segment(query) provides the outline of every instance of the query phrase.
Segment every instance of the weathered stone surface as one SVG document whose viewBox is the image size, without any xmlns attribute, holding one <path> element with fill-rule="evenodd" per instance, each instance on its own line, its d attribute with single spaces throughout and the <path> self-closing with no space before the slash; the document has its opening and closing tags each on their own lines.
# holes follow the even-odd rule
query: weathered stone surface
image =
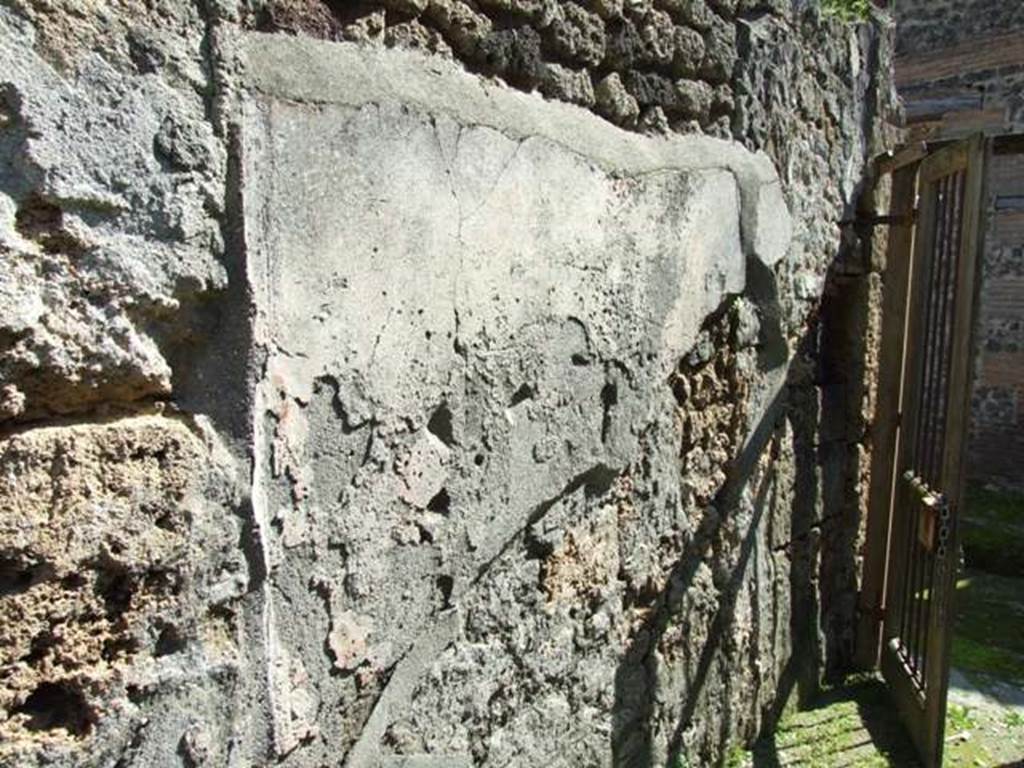
<svg viewBox="0 0 1024 768">
<path fill-rule="evenodd" d="M 736 45 L 736 27 L 732 24 L 713 15 L 713 21 L 705 35 L 705 55 L 700 68 L 700 73 L 710 82 L 714 83 L 727 82 L 732 78 L 733 70 L 737 60 Z"/>
<path fill-rule="evenodd" d="M 965 2 L 907 0 L 898 7 L 900 25 L 897 43 L 897 54 L 901 57 L 952 48 L 958 44 L 969 43 L 997 35 L 1020 30 L 1024 22 L 1024 8 L 1017 4 L 997 2 L 993 0 L 969 0 Z"/>
<path fill-rule="evenodd" d="M 635 97 L 631 95 L 623 84 L 619 74 L 613 72 L 601 80 L 595 87 L 596 104 L 600 112 L 616 124 L 628 127 L 635 125 L 640 112 L 639 105 Z"/>
<path fill-rule="evenodd" d="M 436 55 L 449 56 L 453 55 L 451 49 L 438 32 L 423 25 L 416 20 L 386 27 L 384 39 L 387 45 L 397 47 L 409 49 L 419 49 Z"/>
<path fill-rule="evenodd" d="M 465 56 L 472 57 L 476 47 L 492 33 L 493 26 L 489 18 L 477 12 L 461 0 L 430 0 L 427 7 L 427 18 L 438 27 L 455 50 Z"/>
<path fill-rule="evenodd" d="M 585 107 L 592 107 L 595 102 L 595 93 L 590 74 L 586 71 L 576 71 L 557 64 L 548 64 L 545 69 L 544 79 L 540 87 L 541 91 L 547 96 L 561 101 L 578 104 Z"/>
<path fill-rule="evenodd" d="M 711 27 L 714 16 L 712 11 L 704 0 L 656 0 L 655 4 L 666 11 L 676 19 L 700 31 L 706 31 Z"/>
<path fill-rule="evenodd" d="M 4 584 L 0 600 L 4 636 L 0 653 L 0 765 L 166 765 L 180 749 L 198 764 L 224 763 L 240 721 L 237 690 L 242 670 L 237 604 L 249 577 L 234 513 L 241 499 L 234 462 L 208 419 L 136 414 L 140 400 L 203 397 L 202 387 L 192 389 L 195 361 L 185 360 L 217 322 L 208 300 L 224 294 L 229 273 L 221 263 L 226 145 L 218 138 L 206 50 L 207 19 L 191 4 L 95 3 L 86 14 L 77 3 L 14 2 L 0 9 L 0 416 L 6 424 L 0 443 L 0 548 Z M 54 419 L 74 413 L 76 424 Z"/>
<path fill-rule="evenodd" d="M 685 26 L 679 26 L 674 29 L 673 56 L 673 71 L 677 76 L 686 77 L 692 77 L 696 75 L 704 58 L 706 48 L 703 37 L 697 32 Z"/>
<path fill-rule="evenodd" d="M 0 468 L 15 514 L 0 541 L 10 588 L 0 599 L 12 640 L 3 662 L 3 764 L 190 766 L 712 764 L 804 684 L 848 658 L 863 470 L 862 366 L 837 367 L 827 350 L 853 350 L 871 284 L 835 223 L 850 210 L 887 104 L 885 35 L 833 26 L 801 3 L 704 1 L 392 0 L 346 4 L 296 0 L 94 4 L 88 13 L 21 0 L 0 10 L 0 297 L 0 416 L 6 423 Z M 648 132 L 690 131 L 736 139 L 644 137 L 612 125 Z M 822 302 L 826 274 L 838 251 L 844 281 Z M 138 414 L 145 400 L 172 401 L 178 415 Z"/>
<path fill-rule="evenodd" d="M 5 121 L 0 131 L 0 161 L 4 170 L 0 186 L 0 298 L 0 378 L 19 393 L 18 406 L 0 411 L 0 419 L 73 412 L 105 403 L 168 395 L 173 376 L 161 343 L 180 333 L 167 321 L 177 312 L 193 312 L 204 295 L 222 289 L 226 275 L 215 256 L 220 246 L 220 230 L 207 211 L 221 206 L 224 153 L 205 115 L 205 103 L 193 88 L 204 87 L 205 75 L 189 53 L 198 58 L 200 20 L 184 8 L 176 9 L 172 23 L 141 36 L 144 17 L 128 18 L 112 10 L 83 25 L 69 24 L 66 10 L 40 15 L 32 4 L 24 11 L 40 21 L 35 28 L 9 10 L 0 10 L 0 64 Z M 77 67 L 77 77 L 62 75 L 54 65 Z M 106 58 L 86 54 L 103 40 Z M 147 72 L 160 61 L 161 75 Z"/>
<path fill-rule="evenodd" d="M 187 727 L 208 733 L 210 760 L 223 762 L 235 715 L 232 680 L 240 672 L 232 617 L 222 606 L 243 592 L 247 578 L 234 523 L 217 501 L 232 485 L 231 468 L 195 427 L 173 418 L 152 415 L 128 417 L 95 424 L 39 428 L 0 439 L 0 511 L 2 598 L 0 602 L 0 712 L 0 763 L 22 766 L 55 760 L 78 764 L 85 759 L 112 762 L 125 754 L 142 763 L 172 753 Z M 160 717 L 144 734 L 140 731 L 154 714 Z"/>
<path fill-rule="evenodd" d="M 553 50 L 561 57 L 590 66 L 598 65 L 605 56 L 605 30 L 601 19 L 571 1 L 558 5 L 559 13 L 546 28 L 545 34 Z"/>
<path fill-rule="evenodd" d="M 272 594 L 313 611 L 322 601 L 292 575 L 295 559 L 317 562 L 333 626 L 366 617 L 342 639 L 293 630 L 289 612 L 277 608 L 279 653 L 302 660 L 310 697 L 351 706 L 358 695 L 330 681 L 324 644 L 375 682 L 404 656 L 441 638 L 460 655 L 460 623 L 484 620 L 475 606 L 490 589 L 522 590 L 537 579 L 522 570 L 577 568 L 566 556 L 549 564 L 541 553 L 585 510 L 614 504 L 611 487 L 641 456 L 639 437 L 651 429 L 671 427 L 668 389 L 652 413 L 650 399 L 697 336 L 703 318 L 745 285 L 747 241 L 765 240 L 747 209 L 777 184 L 769 165 L 731 144 L 704 139 L 658 141 L 623 134 L 594 117 L 499 89 L 485 89 L 453 68 L 425 70 L 421 59 L 253 36 L 246 41 L 247 72 L 255 89 L 243 132 L 250 267 L 267 354 L 259 404 L 272 417 L 256 449 L 261 471 L 254 504 L 280 525 L 280 537 L 268 529 Z M 496 731 L 480 714 L 461 724 L 446 710 L 494 685 L 477 678 L 506 653 L 497 647 L 481 655 L 472 686 L 447 682 L 443 706 L 419 689 L 432 674 L 428 665 L 392 672 L 363 734 L 353 743 L 353 764 L 372 764 L 393 725 L 418 740 L 396 753 L 466 754 L 499 763 L 518 753 L 527 763 L 560 748 L 557 741 L 538 743 L 523 723 Z M 594 681 L 593 717 L 576 723 L 583 756 L 608 755 L 609 706 Z M 537 622 L 502 601 L 486 612 L 502 633 Z M 655 461 L 671 473 L 660 480 L 669 494 L 636 509 L 642 519 L 653 504 L 673 506 L 674 438 Z M 591 661 L 611 692 L 617 645 Z M 531 633 L 536 643 L 556 642 L 568 629 L 544 620 Z M 601 608 L 607 630 L 628 636 L 619 608 Z M 312 731 L 339 730 L 326 713 L 308 726 Z M 606 598 L 626 588 L 617 567 Z M 565 701 L 574 685 L 562 683 L 551 694 Z M 338 69 L 349 73 L 343 81 L 314 75 Z M 326 215 L 340 205 L 351 213 L 343 221 Z M 314 744 L 302 751 L 307 762 L 324 749 Z M 275 708 L 279 723 L 293 720 L 291 710 Z M 779 241 L 769 259 L 784 255 L 789 243 Z M 775 214 L 785 220 L 785 205 L 775 198 Z M 576 717 L 569 707 L 545 716 Z M 539 683 L 555 673 L 537 669 Z"/>
<path fill-rule="evenodd" d="M 681 110 L 688 115 L 700 121 L 706 121 L 709 116 L 712 103 L 713 92 L 711 86 L 701 81 L 679 80 L 674 85 L 676 96 Z"/>
</svg>

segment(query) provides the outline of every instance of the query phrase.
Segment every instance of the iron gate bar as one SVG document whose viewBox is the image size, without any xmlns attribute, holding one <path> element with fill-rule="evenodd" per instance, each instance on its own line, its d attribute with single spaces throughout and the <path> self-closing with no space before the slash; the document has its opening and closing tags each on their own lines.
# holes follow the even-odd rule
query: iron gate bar
<svg viewBox="0 0 1024 768">
<path fill-rule="evenodd" d="M 991 146 L 979 135 L 965 144 L 967 157 L 961 168 L 961 224 L 958 237 L 960 247 L 957 252 L 959 270 L 956 278 L 949 389 L 946 428 L 949 448 L 944 458 L 942 473 L 951 502 L 943 510 L 939 532 L 939 554 L 936 579 L 938 586 L 934 623 L 942 629 L 935 638 L 933 651 L 942 662 L 936 677 L 940 690 L 936 699 L 935 719 L 937 723 L 938 758 L 941 763 L 942 738 L 949 681 L 949 657 L 952 639 L 951 610 L 955 597 L 958 531 L 957 516 L 963 505 L 965 473 L 967 421 L 970 408 L 972 374 L 980 287 L 979 273 L 983 236 L 981 209 L 985 193 L 985 169 Z"/>
<path fill-rule="evenodd" d="M 954 318 L 949 313 L 956 303 L 956 277 L 959 269 L 961 242 L 963 172 L 956 171 L 937 180 L 934 193 L 939 214 L 929 262 L 926 332 L 923 347 L 925 358 L 921 384 L 923 396 L 920 400 L 913 462 L 930 485 L 938 484 L 944 451 L 950 372 Z M 937 571 L 936 549 L 941 529 L 938 513 L 919 498 L 911 501 L 906 546 L 911 569 L 908 587 L 912 605 L 902 618 L 902 651 L 920 689 L 927 695 L 931 640 L 930 617 L 935 602 Z"/>
<path fill-rule="evenodd" d="M 923 359 L 918 378 L 918 391 L 922 393 L 917 403 L 912 456 L 908 457 L 911 467 L 927 463 L 926 455 L 930 451 L 932 419 L 936 394 L 937 349 L 939 344 L 937 328 L 941 303 L 940 298 L 943 285 L 948 226 L 951 218 L 946 194 L 947 180 L 942 178 L 931 190 L 931 210 L 938 213 L 937 224 L 930 236 L 926 252 L 929 257 L 923 264 L 924 339 L 919 349 Z M 919 545 L 920 531 L 920 511 L 915 500 L 904 492 L 903 506 L 908 509 L 905 540 L 904 559 L 908 572 L 905 577 L 905 597 L 901 620 L 900 650 L 918 688 L 926 693 L 927 681 L 923 671 L 925 654 L 923 644 L 927 642 L 927 635 L 924 631 L 926 575 L 930 569 L 927 554 Z"/>
<path fill-rule="evenodd" d="M 934 306 L 930 323 L 933 327 L 931 343 L 928 353 L 930 358 L 927 396 L 922 405 L 926 409 L 924 428 L 919 436 L 919 456 L 918 467 L 928 482 L 934 486 L 937 480 L 935 470 L 935 453 L 939 444 L 938 424 L 945 352 L 946 301 L 951 263 L 951 235 L 956 214 L 952 207 L 953 200 L 951 194 L 952 176 L 944 176 L 937 187 L 938 201 L 943 213 L 942 224 L 937 233 L 937 246 L 933 254 L 937 271 L 935 283 L 936 293 L 933 298 Z"/>
<path fill-rule="evenodd" d="M 909 314 L 907 310 L 916 228 L 911 225 L 918 220 L 918 166 L 925 155 L 923 143 L 899 153 L 881 158 L 878 162 L 880 176 L 891 173 L 890 212 L 911 210 L 911 219 L 904 213 L 902 223 L 894 222 L 890 231 L 873 235 L 880 241 L 874 245 L 884 246 L 885 260 L 876 406 L 877 417 L 871 426 L 872 447 L 870 473 L 869 508 L 865 538 L 865 556 L 862 587 L 859 599 L 860 621 L 856 643 L 858 667 L 873 670 L 879 665 L 883 636 L 883 620 L 890 613 L 886 599 L 887 585 L 894 577 L 888 565 L 894 494 L 897 484 L 896 460 L 904 385 L 904 344 L 908 331 Z"/>
<path fill-rule="evenodd" d="M 926 438 L 927 442 L 923 469 L 930 484 L 934 486 L 938 484 L 938 471 L 943 447 L 941 428 L 943 405 L 946 401 L 946 386 L 948 359 L 950 292 L 957 265 L 955 237 L 959 212 L 956 208 L 955 183 L 956 173 L 942 178 L 940 198 L 945 213 L 944 226 L 940 233 L 940 246 L 937 256 L 939 270 L 935 338 L 932 354 L 934 358 L 930 399 L 928 403 L 929 417 L 928 424 L 930 431 Z"/>
<path fill-rule="evenodd" d="M 941 213 L 932 250 L 927 331 L 924 396 L 919 403 L 923 414 L 919 421 L 914 463 L 919 467 L 930 483 L 934 484 L 933 458 L 936 447 L 939 443 L 936 431 L 943 363 L 945 297 L 950 263 L 950 235 L 955 211 L 951 209 L 950 179 L 947 175 L 940 180 L 935 190 L 937 206 Z M 933 585 L 934 563 L 929 550 L 924 544 L 921 530 L 923 510 L 920 499 L 912 501 L 917 514 L 911 515 L 917 534 L 908 538 L 916 563 L 914 586 L 914 613 L 911 619 L 913 628 L 910 649 L 912 653 L 914 671 L 919 680 L 921 689 L 927 693 L 927 647 L 928 639 L 927 616 Z"/>
<path fill-rule="evenodd" d="M 985 140 L 980 136 L 948 146 L 895 174 L 892 212 L 903 210 L 916 184 L 920 211 L 914 226 L 894 227 L 886 272 L 886 310 L 895 314 L 883 319 L 882 360 L 893 368 L 881 371 L 878 404 L 881 426 L 877 460 L 873 458 L 868 540 L 887 544 L 879 568 L 878 555 L 869 552 L 864 579 L 873 592 L 861 601 L 863 629 L 860 637 L 877 638 L 877 615 L 884 614 L 880 660 L 883 673 L 927 768 L 940 765 L 948 680 L 949 641 L 948 618 L 955 584 L 956 516 L 962 500 L 965 419 L 969 400 L 970 356 L 976 300 Z M 883 589 L 881 605 L 869 601 Z M 890 291 L 902 291 L 904 298 L 888 297 Z"/>
<path fill-rule="evenodd" d="M 957 294 L 956 278 L 959 272 L 961 247 L 961 235 L 963 213 L 961 192 L 964 176 L 962 170 L 947 178 L 951 206 L 954 212 L 954 217 L 948 239 L 948 266 L 946 270 L 946 286 L 943 292 L 942 326 L 943 342 L 943 357 L 941 371 L 942 377 L 939 382 L 941 394 L 939 405 L 947 403 L 949 398 L 949 389 L 952 360 L 953 330 L 955 319 L 950 312 L 956 306 Z M 938 482 L 944 456 L 945 438 L 948 414 L 946 408 L 936 408 L 935 448 L 933 449 L 929 468 L 933 484 Z"/>
<path fill-rule="evenodd" d="M 949 210 L 943 205 L 944 179 L 932 190 L 934 202 L 933 206 L 939 213 L 937 224 L 928 249 L 925 333 L 922 351 L 924 358 L 918 388 L 922 395 L 917 402 L 917 415 L 912 454 L 908 465 L 920 471 L 928 445 L 927 440 L 932 409 L 935 358 L 937 298 L 942 269 L 941 256 Z M 900 637 L 901 649 L 916 685 L 922 693 L 927 694 L 926 678 L 922 673 L 921 631 L 922 613 L 923 554 L 918 544 L 920 537 L 920 509 L 916 498 L 904 490 L 904 507 L 908 510 L 907 519 L 908 533 L 905 540 L 906 557 L 912 564 L 912 575 L 907 579 L 910 601 L 902 620 L 903 631 Z"/>
<path fill-rule="evenodd" d="M 925 256 L 933 250 L 934 237 L 933 225 L 937 215 L 935 194 L 922 180 L 920 194 L 921 213 L 915 237 L 908 291 L 910 297 L 907 307 L 908 324 L 904 346 L 902 409 L 905 419 L 901 426 L 897 457 L 897 466 L 912 465 L 920 416 L 918 405 L 920 399 L 924 360 L 919 347 L 914 349 L 914 342 L 921 339 L 926 327 L 923 318 L 929 305 L 926 298 L 929 279 L 929 259 Z M 891 551 L 898 554 L 895 562 L 896 570 L 891 581 L 885 636 L 900 668 L 905 670 L 907 681 L 915 695 L 920 693 L 920 686 L 906 648 L 906 640 L 910 635 L 910 608 L 913 595 L 914 558 L 910 546 L 913 536 L 913 516 L 907 513 L 906 487 L 897 474 L 893 500 L 894 539 Z"/>
<path fill-rule="evenodd" d="M 907 360 L 903 409 L 907 422 L 901 436 L 898 462 L 899 466 L 915 467 L 920 464 L 926 405 L 930 395 L 930 372 L 933 362 L 931 352 L 934 336 L 935 288 L 938 272 L 935 256 L 943 241 L 939 234 L 945 227 L 946 210 L 940 203 L 941 174 L 934 173 L 935 159 L 931 158 L 922 165 L 921 215 L 914 251 L 911 282 L 910 323 L 905 344 Z M 915 733 L 924 732 L 927 689 L 916 655 L 918 645 L 915 639 L 921 565 L 918 550 L 915 546 L 918 510 L 906 482 L 898 475 L 898 490 L 895 497 L 894 517 L 900 522 L 898 532 L 903 536 L 894 543 L 899 571 L 893 585 L 896 589 L 892 603 L 894 624 L 887 623 L 886 637 L 891 637 L 889 647 L 895 667 L 887 677 L 897 682 L 905 680 L 904 697 L 897 696 Z"/>
<path fill-rule="evenodd" d="M 961 247 L 960 234 L 962 215 L 961 198 L 959 194 L 961 172 L 957 172 L 945 178 L 946 208 L 950 215 L 943 239 L 942 276 L 942 289 L 940 295 L 938 364 L 935 399 L 931 405 L 933 413 L 933 431 L 928 459 L 929 463 L 928 469 L 933 485 L 940 483 L 941 466 L 945 453 L 945 438 L 950 374 L 954 319 L 950 312 L 956 305 L 956 278 L 959 272 Z M 937 521 L 930 517 L 933 527 L 930 532 L 932 536 L 926 557 L 929 563 L 928 592 L 930 609 L 935 601 L 937 570 L 936 548 L 938 532 Z M 922 676 L 927 680 L 927 668 L 930 654 L 926 643 L 922 665 Z"/>
</svg>

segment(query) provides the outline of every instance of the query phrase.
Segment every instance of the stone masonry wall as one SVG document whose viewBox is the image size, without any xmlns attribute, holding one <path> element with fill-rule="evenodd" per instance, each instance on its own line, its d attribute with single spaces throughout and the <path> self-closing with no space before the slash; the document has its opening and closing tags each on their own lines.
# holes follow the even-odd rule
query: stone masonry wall
<svg viewBox="0 0 1024 768">
<path fill-rule="evenodd" d="M 1024 488 L 1021 466 L 1024 462 L 1024 155 L 1019 145 L 997 150 L 990 162 L 988 185 L 988 205 L 977 330 L 977 354 L 975 362 L 968 472 L 971 480 L 1012 488 Z"/>
<path fill-rule="evenodd" d="M 1019 29 L 1024 22 L 1024 10 L 1019 5 L 988 0 L 963 0 L 959 2 L 929 2 L 925 0 L 896 0 L 895 9 L 899 23 L 897 46 L 896 51 L 898 56 L 933 52 L 973 41 Z"/>
<path fill-rule="evenodd" d="M 935 139 L 961 137 L 979 129 L 993 135 L 1024 130 L 1024 10 L 1019 3 L 1007 3 L 1000 0 L 898 0 L 895 9 L 898 25 L 896 76 L 901 95 L 905 101 L 912 138 Z"/>
<path fill-rule="evenodd" d="M 777 0 L 588 0 L 394 0 L 362 3 L 105 0 L 84 11 L 76 0 L 0 2 L 0 323 L 0 766 L 713 765 L 775 718 L 792 696 L 846 665 L 852 654 L 872 363 L 864 358 L 879 290 L 854 226 L 867 160 L 883 150 L 894 113 L 886 29 L 842 26 L 808 3 Z"/>
<path fill-rule="evenodd" d="M 902 97 L 906 102 L 911 137 L 935 141 L 956 139 L 978 131 L 997 137 L 1024 132 L 1024 8 L 1019 4 L 980 0 L 952 3 L 904 1 L 897 8 L 899 18 L 896 75 Z M 1024 167 L 1021 143 L 996 143 L 986 182 L 986 223 L 969 450 L 969 478 L 975 481 L 1019 488 L 1024 482 L 1020 470 L 1024 455 L 1021 427 L 1024 422 L 1024 356 L 1018 346 L 1024 315 Z"/>
</svg>

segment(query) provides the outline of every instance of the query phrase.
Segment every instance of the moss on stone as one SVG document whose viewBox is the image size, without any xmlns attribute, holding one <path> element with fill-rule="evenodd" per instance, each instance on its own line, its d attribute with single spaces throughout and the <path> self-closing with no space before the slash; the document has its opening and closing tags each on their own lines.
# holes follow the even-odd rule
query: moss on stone
<svg viewBox="0 0 1024 768">
<path fill-rule="evenodd" d="M 870 0 L 823 0 L 822 6 L 825 12 L 839 17 L 845 21 L 854 21 L 865 20 L 870 17 L 871 9 L 871 5 Z"/>
<path fill-rule="evenodd" d="M 829 768 L 840 764 L 866 768 L 911 767 L 917 765 L 912 745 L 897 719 L 892 717 L 893 710 L 891 701 L 883 683 L 873 675 L 850 676 L 840 685 L 823 691 L 808 709 L 785 716 L 773 736 L 759 741 L 748 756 L 747 765 L 803 766 L 809 768 Z"/>
</svg>

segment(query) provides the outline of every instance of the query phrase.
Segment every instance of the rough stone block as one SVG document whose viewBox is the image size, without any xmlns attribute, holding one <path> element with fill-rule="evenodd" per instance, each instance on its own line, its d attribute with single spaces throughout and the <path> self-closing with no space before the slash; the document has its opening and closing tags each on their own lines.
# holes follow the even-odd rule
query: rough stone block
<svg viewBox="0 0 1024 768">
<path fill-rule="evenodd" d="M 173 385 L 166 351 L 189 335 L 186 327 L 170 328 L 166 319 L 179 309 L 195 313 L 204 299 L 224 286 L 226 275 L 216 258 L 220 233 L 207 211 L 220 206 L 224 153 L 205 117 L 205 107 L 197 92 L 205 86 L 189 57 L 194 42 L 187 33 L 201 22 L 182 8 L 167 14 L 167 28 L 147 39 L 146 50 L 158 61 L 170 56 L 181 74 L 175 84 L 147 73 L 125 50 L 139 51 L 140 39 L 125 16 L 112 12 L 78 25 L 69 23 L 70 8 L 43 15 L 31 5 L 21 9 L 36 25 L 7 9 L 0 9 L 0 99 L 5 117 L 0 132 L 0 376 L 14 395 L 0 411 L 0 421 L 87 411 L 101 404 L 168 395 Z M 108 40 L 103 57 L 87 53 Z"/>
<path fill-rule="evenodd" d="M 232 486 L 223 461 L 195 425 L 163 416 L 135 416 L 96 424 L 32 429 L 0 439 L 0 522 L 2 598 L 0 602 L 0 763 L 32 766 L 36 761 L 114 758 L 135 738 L 140 757 L 174 750 L 188 728 L 211 737 L 210 758 L 223 759 L 234 706 L 227 680 L 237 673 L 238 656 L 231 618 L 231 602 L 243 592 L 247 577 L 230 513 L 215 499 Z M 156 711 L 161 718 L 144 738 L 133 736 Z M 207 697 L 201 707 L 190 708 L 191 689 Z"/>
</svg>

